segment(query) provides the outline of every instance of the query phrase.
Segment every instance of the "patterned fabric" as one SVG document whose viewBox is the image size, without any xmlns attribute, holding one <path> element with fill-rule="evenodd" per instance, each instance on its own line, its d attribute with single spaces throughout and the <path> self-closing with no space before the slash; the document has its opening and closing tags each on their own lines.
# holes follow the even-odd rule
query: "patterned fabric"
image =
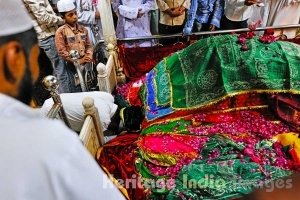
<svg viewBox="0 0 300 200">
<path fill-rule="evenodd" d="M 77 24 L 75 29 L 67 24 L 65 24 L 57 30 L 55 38 L 56 47 L 60 56 L 62 56 L 65 60 L 70 61 L 72 61 L 69 55 L 69 51 L 72 50 L 77 50 L 79 53 L 81 57 L 86 56 L 92 59 L 93 52 L 87 31 L 84 27 L 78 24 Z"/>
<path fill-rule="evenodd" d="M 232 35 L 223 35 L 200 40 L 186 48 L 168 57 L 164 61 L 164 65 L 159 64 L 154 70 L 155 76 L 154 85 L 157 86 L 155 92 L 155 101 L 158 107 L 168 105 L 173 109 L 188 109 L 201 107 L 219 101 L 224 98 L 238 93 L 257 92 L 273 93 L 282 92 L 300 93 L 300 89 L 299 72 L 298 67 L 300 63 L 299 57 L 300 49 L 298 45 L 286 42 L 276 42 L 269 44 L 264 44 L 258 41 L 256 37 L 247 41 L 248 49 L 247 51 L 240 50 L 241 46 L 237 42 L 236 36 Z M 157 112 L 154 110 L 149 110 L 147 106 L 148 112 Z M 163 81 L 157 81 L 157 80 L 167 79 Z M 169 97 L 164 95 L 170 93 Z M 146 100 L 148 94 L 145 94 Z"/>
<path fill-rule="evenodd" d="M 248 40 L 249 51 L 241 51 L 236 36 L 219 36 L 202 40 L 166 58 L 147 74 L 145 83 L 141 90 L 142 101 L 146 110 L 147 119 L 143 122 L 141 134 L 129 141 L 123 136 L 104 146 L 103 150 L 109 152 L 111 156 L 102 154 L 100 164 L 109 168 L 109 172 L 123 178 L 138 173 L 144 188 L 144 198 L 151 199 L 225 199 L 234 198 L 250 192 L 256 187 L 269 182 L 289 175 L 296 169 L 294 160 L 287 156 L 280 143 L 276 142 L 273 137 L 279 134 L 292 132 L 292 128 L 276 118 L 268 105 L 268 96 L 282 92 L 291 93 L 298 93 L 298 72 L 295 66 L 299 64 L 299 47 L 293 44 L 282 42 L 277 42 L 269 44 L 261 44 L 256 38 Z M 207 177 L 213 180 L 215 184 L 217 179 L 221 185 L 211 184 L 192 187 L 197 183 L 206 182 Z M 218 93 L 218 89 L 211 89 L 216 86 L 224 89 L 227 93 Z M 136 164 L 134 169 L 128 167 L 127 163 Z M 177 107 L 170 107 L 176 102 Z M 195 94 L 192 85 L 197 89 Z M 127 191 L 133 191 L 130 186 Z M 134 150 L 136 154 L 130 154 Z M 124 149 L 126 154 L 121 153 Z"/>
<path fill-rule="evenodd" d="M 139 161 L 136 166 L 144 181 L 144 187 L 150 189 L 149 198 L 156 199 L 223 199 L 234 198 L 252 191 L 255 187 L 268 183 L 272 180 L 290 175 L 297 164 L 286 155 L 279 143 L 274 141 L 273 137 L 278 134 L 291 132 L 291 128 L 283 122 L 276 118 L 268 106 L 267 96 L 274 94 L 289 93 L 299 93 L 298 69 L 295 67 L 299 65 L 299 46 L 286 42 L 276 42 L 269 44 L 263 44 L 256 38 L 247 40 L 248 50 L 243 52 L 236 36 L 220 36 L 203 39 L 172 55 L 157 64 L 155 68 L 147 74 L 142 97 L 145 107 L 147 120 L 143 124 L 143 129 L 138 141 Z M 186 184 L 203 182 L 207 175 L 210 179 L 223 181 L 222 188 L 213 184 L 202 187 L 186 187 Z M 163 181 L 149 188 L 148 180 Z"/>
<path fill-rule="evenodd" d="M 191 0 L 191 6 L 189 10 L 188 11 L 187 20 L 184 29 L 183 33 L 191 33 L 195 20 L 200 23 L 211 24 L 219 28 L 220 26 L 220 21 L 223 14 L 224 2 L 224 0 L 208 0 L 210 1 L 204 0 Z"/>
<path fill-rule="evenodd" d="M 185 17 L 185 13 L 181 15 L 176 17 L 172 17 L 165 13 L 164 11 L 167 11 L 165 10 L 170 9 L 182 6 L 189 10 L 190 6 L 190 0 L 157 0 L 157 4 L 160 11 L 160 23 L 165 25 L 174 26 L 182 25 L 184 23 Z"/>
<path fill-rule="evenodd" d="M 34 26 L 35 29 L 38 35 L 38 39 L 44 39 L 55 35 L 55 31 L 57 30 L 58 26 L 63 24 L 64 20 L 60 17 L 56 15 L 56 14 L 53 10 L 48 0 L 23 0 L 24 3 L 29 13 L 33 20 Z"/>
<path fill-rule="evenodd" d="M 205 200 L 212 199 L 229 199 L 239 197 L 247 194 L 251 192 L 253 188 L 260 187 L 264 184 L 268 184 L 273 180 L 289 176 L 292 172 L 280 168 L 268 165 L 262 166 L 252 161 L 246 156 L 242 158 L 239 158 L 239 145 L 225 138 L 219 137 L 212 137 L 200 154 L 203 155 L 203 159 L 198 159 L 183 168 L 176 179 L 175 186 L 167 196 L 167 200 L 184 199 L 201 199 Z M 217 159 L 211 159 L 207 156 L 213 151 L 216 151 L 218 150 L 222 153 Z"/>
<path fill-rule="evenodd" d="M 151 194 L 155 200 L 167 194 L 169 199 L 182 199 L 187 196 L 193 199 L 202 199 L 216 198 L 221 196 L 225 199 L 231 197 L 236 197 L 240 194 L 246 194 L 253 190 L 256 182 L 271 181 L 270 177 L 274 178 L 278 178 L 289 175 L 294 163 L 283 152 L 280 145 L 272 141 L 273 135 L 291 131 L 284 123 L 275 121 L 268 109 L 262 109 L 239 111 L 238 107 L 235 109 L 216 112 L 204 112 L 203 114 L 191 115 L 181 118 L 176 119 L 172 118 L 166 119 L 158 124 L 155 124 L 143 130 L 138 142 L 140 162 L 136 164 L 140 174 L 146 179 L 163 180 L 166 182 L 175 182 L 173 185 L 151 188 Z M 223 176 L 222 180 L 224 184 L 232 189 L 224 191 L 224 188 L 210 188 L 215 186 L 197 187 L 195 188 L 183 187 L 193 177 L 197 182 L 205 179 L 205 176 L 212 177 L 216 180 Z M 268 169 L 266 173 L 259 171 L 253 176 L 252 169 Z M 245 185 L 235 185 L 237 180 L 239 180 Z M 269 178 L 268 174 L 272 174 Z M 182 180 L 186 180 L 185 184 Z"/>
<path fill-rule="evenodd" d="M 98 153 L 97 161 L 101 167 L 116 179 L 127 180 L 131 180 L 133 179 L 137 181 L 138 177 L 137 172 L 135 168 L 135 156 L 136 158 L 135 152 L 137 148 L 136 142 L 139 134 L 129 133 L 128 134 L 120 135 L 107 143 L 102 149 L 100 149 Z M 138 187 L 135 185 L 128 185 L 126 186 L 124 181 L 123 187 L 127 189 L 128 197 L 133 200 L 144 200 L 144 190 L 142 186 Z"/>
</svg>

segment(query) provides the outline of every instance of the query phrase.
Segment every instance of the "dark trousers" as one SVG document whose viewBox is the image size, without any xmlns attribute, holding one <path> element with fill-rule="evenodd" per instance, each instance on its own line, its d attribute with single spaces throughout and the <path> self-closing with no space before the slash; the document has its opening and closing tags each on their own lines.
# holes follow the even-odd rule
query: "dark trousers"
<svg viewBox="0 0 300 200">
<path fill-rule="evenodd" d="M 159 30 L 159 34 L 164 35 L 168 35 L 182 33 L 183 31 L 184 24 L 182 25 L 174 25 L 176 26 L 165 25 L 160 23 L 158 24 Z M 160 43 L 164 45 L 169 44 L 173 44 L 177 42 L 184 42 L 181 39 L 177 38 L 165 38 L 160 40 Z"/>
<path fill-rule="evenodd" d="M 247 20 L 241 21 L 232 21 L 230 20 L 224 15 L 221 20 L 221 30 L 229 30 L 234 29 L 247 28 L 248 26 Z"/>
</svg>

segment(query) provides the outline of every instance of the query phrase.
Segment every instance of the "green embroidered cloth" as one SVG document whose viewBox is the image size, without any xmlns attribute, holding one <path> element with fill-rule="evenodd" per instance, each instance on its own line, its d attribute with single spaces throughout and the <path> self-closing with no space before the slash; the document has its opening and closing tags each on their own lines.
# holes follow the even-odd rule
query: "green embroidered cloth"
<svg viewBox="0 0 300 200">
<path fill-rule="evenodd" d="M 201 153 L 204 159 L 199 159 L 184 167 L 176 179 L 175 186 L 167 196 L 167 200 L 192 199 L 201 199 L 205 200 L 218 199 L 230 199 L 243 196 L 252 192 L 255 188 L 263 186 L 263 184 L 267 184 L 269 189 L 273 185 L 275 187 L 272 181 L 289 176 L 292 172 L 287 170 L 281 169 L 277 167 L 269 165 L 260 165 L 254 162 L 251 162 L 249 158 L 245 156 L 243 159 L 239 158 L 237 153 L 244 148 L 242 144 L 237 144 L 230 140 L 220 136 L 215 136 L 210 139 Z M 221 155 L 215 159 L 209 159 L 209 154 L 216 149 L 220 151 Z"/>
<path fill-rule="evenodd" d="M 249 50 L 245 51 L 241 51 L 241 45 L 237 43 L 237 37 L 233 35 L 222 35 L 203 39 L 176 53 L 168 57 L 154 68 L 156 74 L 154 80 L 156 101 L 157 105 L 164 105 L 168 104 L 175 109 L 190 109 L 194 107 L 200 107 L 208 103 L 217 101 L 229 95 L 233 95 L 237 93 L 256 91 L 257 92 L 279 92 L 290 91 L 296 93 L 300 93 L 300 46 L 293 43 L 285 42 L 274 42 L 270 44 L 265 44 L 260 42 L 257 37 L 248 40 L 247 43 Z"/>
</svg>

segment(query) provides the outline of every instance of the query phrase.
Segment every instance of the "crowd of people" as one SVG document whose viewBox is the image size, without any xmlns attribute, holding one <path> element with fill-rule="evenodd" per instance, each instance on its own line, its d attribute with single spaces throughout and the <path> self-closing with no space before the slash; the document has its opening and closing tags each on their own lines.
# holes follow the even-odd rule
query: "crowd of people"
<svg viewBox="0 0 300 200">
<path fill-rule="evenodd" d="M 145 1 L 116 0 L 112 0 L 113 9 L 118 17 L 117 34 L 118 38 L 127 38 L 147 36 L 158 34 L 173 34 L 182 33 L 185 35 L 190 35 L 194 32 L 204 31 L 225 30 L 229 30 L 241 28 L 247 28 L 249 23 L 260 20 L 262 26 L 269 25 L 267 26 L 294 24 L 298 24 L 300 19 L 300 6 L 299 1 L 285 0 L 286 1 L 264 0 L 149 0 Z M 295 36 L 295 30 L 286 32 L 289 37 Z M 282 16 L 286 12 L 290 13 L 288 18 Z M 138 43 L 136 45 L 141 46 L 150 45 L 144 43 L 142 44 Z M 159 11 L 159 15 L 153 15 L 155 10 Z M 153 24 L 158 27 L 153 28 Z"/>
<path fill-rule="evenodd" d="M 71 59 L 70 52 L 71 50 L 75 50 L 80 54 L 79 63 L 80 65 L 84 65 L 86 68 L 93 64 L 93 46 L 103 37 L 99 11 L 97 8 L 98 1 L 87 0 L 83 1 L 69 0 L 52 1 L 44 0 L 24 0 L 23 2 L 33 21 L 35 30 L 37 31 L 39 41 L 39 45 L 42 51 L 44 51 L 51 62 L 53 69 L 53 73 L 57 78 L 60 86 L 58 91 L 61 93 L 69 93 L 82 91 L 74 64 L 75 60 Z"/>
<path fill-rule="evenodd" d="M 283 1 L 267 0 L 211 0 L 207 1 L 199 0 L 112 0 L 111 3 L 113 12 L 116 16 L 116 34 L 118 38 L 136 38 L 158 34 L 174 34 L 181 33 L 188 36 L 194 32 L 246 28 L 249 23 L 260 20 L 262 25 L 272 26 L 277 25 L 295 24 L 299 23 L 300 15 L 300 4 L 298 0 L 287 0 Z M 77 50 L 80 55 L 79 63 L 89 69 L 94 60 L 92 51 L 98 40 L 103 39 L 102 27 L 100 19 L 101 15 L 98 8 L 100 2 L 96 0 L 23 0 L 24 3 L 34 23 L 35 30 L 37 31 L 40 47 L 46 54 L 52 63 L 53 69 L 53 73 L 57 78 L 60 85 L 59 89 L 60 93 L 80 92 L 82 89 L 79 83 L 80 82 L 74 66 L 74 61 L 70 56 L 70 50 Z M 152 46 L 156 41 L 154 40 L 140 40 L 142 41 L 128 42 L 125 43 L 126 47 L 131 47 L 135 46 L 144 47 Z M 295 30 L 289 30 L 283 33 L 290 37 L 295 36 Z M 288 17 L 282 17 L 286 11 L 290 13 Z M 171 39 L 165 43 L 173 42 Z"/>
</svg>

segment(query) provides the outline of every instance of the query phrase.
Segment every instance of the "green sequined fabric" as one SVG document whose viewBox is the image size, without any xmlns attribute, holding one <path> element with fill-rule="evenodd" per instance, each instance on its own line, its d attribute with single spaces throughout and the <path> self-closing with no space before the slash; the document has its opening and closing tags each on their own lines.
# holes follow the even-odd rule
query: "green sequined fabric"
<svg viewBox="0 0 300 200">
<path fill-rule="evenodd" d="M 189 109 L 195 107 L 199 107 L 233 94 L 253 91 L 260 92 L 276 92 L 291 91 L 297 93 L 300 89 L 300 59 L 299 61 L 300 50 L 299 45 L 287 42 L 274 42 L 270 44 L 266 44 L 259 42 L 259 38 L 255 37 L 247 41 L 248 51 L 242 51 L 241 46 L 237 41 L 237 37 L 233 35 L 223 35 L 203 39 L 176 53 L 168 57 L 154 68 L 156 74 L 154 83 L 156 88 L 156 101 L 158 105 L 164 105 L 168 104 L 175 109 Z"/>
<path fill-rule="evenodd" d="M 243 148 L 243 144 L 237 144 L 230 140 L 230 139 L 219 136 L 213 136 L 208 143 L 207 141 L 206 147 L 202 150 L 201 154 L 204 158 L 198 159 L 183 168 L 176 179 L 175 188 L 173 188 L 167 196 L 167 200 L 192 199 L 202 199 L 206 200 L 213 199 L 230 199 L 243 196 L 251 192 L 255 188 L 263 186 L 262 184 L 270 184 L 274 180 L 291 175 L 292 172 L 287 170 L 281 169 L 277 167 L 268 165 L 263 165 L 263 166 L 251 161 L 248 157 L 239 158 L 239 153 Z M 217 150 L 221 153 L 219 157 L 210 160 L 208 155 L 212 152 Z"/>
</svg>

